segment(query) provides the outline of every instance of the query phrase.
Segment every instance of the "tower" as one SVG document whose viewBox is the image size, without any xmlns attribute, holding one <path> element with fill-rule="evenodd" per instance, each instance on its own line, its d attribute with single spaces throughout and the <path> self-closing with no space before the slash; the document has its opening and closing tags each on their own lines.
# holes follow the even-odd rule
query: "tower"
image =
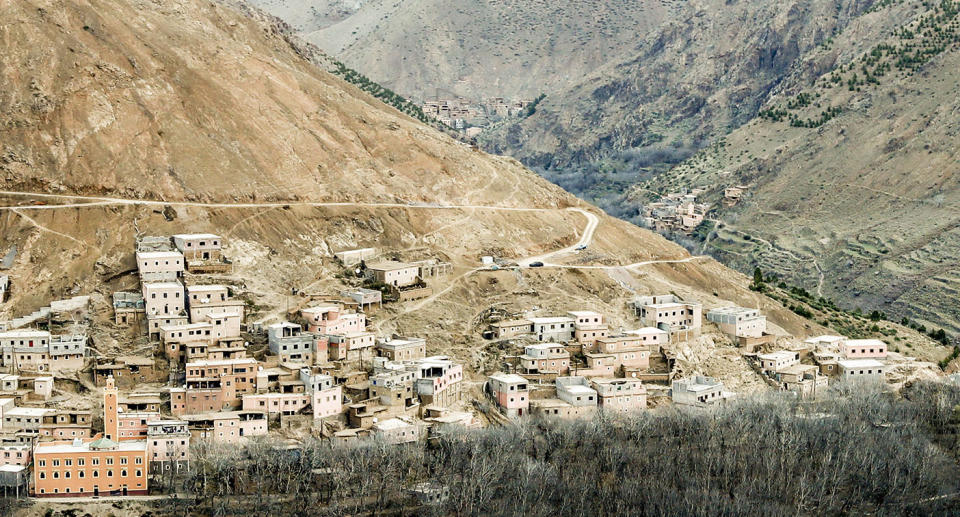
<svg viewBox="0 0 960 517">
<path fill-rule="evenodd" d="M 118 391 L 115 385 L 112 375 L 106 379 L 106 386 L 104 390 L 104 437 L 115 441 L 119 441 L 118 426 Z"/>
</svg>

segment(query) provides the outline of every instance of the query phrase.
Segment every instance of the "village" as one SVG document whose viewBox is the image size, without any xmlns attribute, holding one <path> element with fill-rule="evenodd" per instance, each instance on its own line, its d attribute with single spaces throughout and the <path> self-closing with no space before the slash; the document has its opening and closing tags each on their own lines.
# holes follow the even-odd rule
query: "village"
<svg viewBox="0 0 960 517">
<path fill-rule="evenodd" d="M 134 496 L 150 494 L 190 467 L 191 445 L 205 440 L 234 444 L 275 433 L 294 446 L 305 435 L 327 440 L 334 446 L 370 440 L 401 444 L 430 440 L 450 431 L 508 424 L 527 418 L 589 418 L 598 413 L 627 414 L 668 406 L 700 412 L 736 397 L 719 379 L 677 368 L 677 347 L 710 331 L 731 343 L 771 389 L 811 398 L 836 383 L 884 383 L 892 356 L 886 343 L 876 339 L 848 339 L 842 336 L 801 336 L 793 340 L 769 333 L 766 318 L 759 310 L 730 304 L 706 309 L 697 301 L 666 293 L 633 297 L 628 308 L 634 321 L 613 323 L 604 314 L 576 307 L 555 314 L 539 310 L 491 313 L 482 321 L 481 339 L 506 351 L 497 372 L 474 372 L 452 356 L 432 352 L 440 348 L 430 335 L 381 335 L 371 325 L 385 303 L 407 303 L 429 296 L 451 270 L 451 265 L 436 259 L 402 262 L 381 256 L 374 247 L 337 251 L 334 260 L 363 284 L 330 295 L 300 294 L 298 306 L 286 309 L 283 318 L 249 321 L 250 307 L 235 287 L 217 281 L 234 268 L 220 235 L 204 233 L 139 237 L 134 253 L 140 290 L 113 292 L 112 324 L 131 339 L 142 339 L 148 346 L 132 355 L 102 354 L 90 334 L 94 320 L 87 295 L 58 300 L 31 314 L 0 323 L 0 483 L 8 494 L 39 497 Z M 74 379 L 88 371 L 91 408 L 61 389 L 67 378 Z M 480 268 L 522 267 L 484 256 Z"/>
<path fill-rule="evenodd" d="M 522 117 L 536 100 L 524 99 L 506 99 L 502 97 L 489 98 L 479 102 L 471 101 L 460 97 L 452 98 L 438 98 L 423 101 L 420 106 L 424 113 L 445 125 L 461 133 L 468 139 L 474 138 L 494 122 L 504 119 Z"/>
</svg>

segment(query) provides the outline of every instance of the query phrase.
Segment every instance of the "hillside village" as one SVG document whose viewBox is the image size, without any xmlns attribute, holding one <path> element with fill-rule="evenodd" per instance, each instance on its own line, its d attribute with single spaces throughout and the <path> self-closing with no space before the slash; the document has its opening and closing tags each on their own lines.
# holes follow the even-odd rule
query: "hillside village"
<svg viewBox="0 0 960 517">
<path fill-rule="evenodd" d="M 885 341 L 834 336 L 786 336 L 769 333 L 765 316 L 757 309 L 728 305 L 706 308 L 699 302 L 670 294 L 635 296 L 628 305 L 634 320 L 611 322 L 605 314 L 572 306 L 565 312 L 490 312 L 485 319 L 481 337 L 504 351 L 497 371 L 475 372 L 452 356 L 434 354 L 433 335 L 384 335 L 371 327 L 384 305 L 422 299 L 445 281 L 451 265 L 434 259 L 406 263 L 382 258 L 374 247 L 336 252 L 334 259 L 363 285 L 327 295 L 300 294 L 299 307 L 287 308 L 284 317 L 251 322 L 249 307 L 235 287 L 216 281 L 232 272 L 233 259 L 224 255 L 224 238 L 207 232 L 166 236 L 140 236 L 134 250 L 140 290 L 113 292 L 113 330 L 128 339 L 147 339 L 148 347 L 133 355 L 102 354 L 91 332 L 96 325 L 87 295 L 51 302 L 50 307 L 1 323 L 0 410 L 3 454 L 0 481 L 12 493 L 40 497 L 120 495 L 133 496 L 157 493 L 190 468 L 191 445 L 203 441 L 237 444 L 261 436 L 278 435 L 293 447 L 307 435 L 329 441 L 334 446 L 370 440 L 399 444 L 430 440 L 453 430 L 507 424 L 530 418 L 588 418 L 597 413 L 624 414 L 668 406 L 705 410 L 738 396 L 722 380 L 684 369 L 677 360 L 684 346 L 697 342 L 704 333 L 716 334 L 736 348 L 767 388 L 805 398 L 825 392 L 831 384 L 901 382 L 918 370 L 930 373 L 929 364 L 889 351 Z M 521 266 L 485 256 L 479 266 L 494 270 Z M 65 387 L 79 380 L 91 395 L 82 398 Z M 523 268 L 545 267 L 540 262 L 524 264 Z"/>
</svg>

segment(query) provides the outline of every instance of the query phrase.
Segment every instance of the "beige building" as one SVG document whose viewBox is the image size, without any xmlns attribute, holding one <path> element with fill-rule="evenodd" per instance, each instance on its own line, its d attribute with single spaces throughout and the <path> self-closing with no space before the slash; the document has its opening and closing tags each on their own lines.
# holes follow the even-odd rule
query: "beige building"
<svg viewBox="0 0 960 517">
<path fill-rule="evenodd" d="M 138 251 L 136 254 L 136 260 L 140 277 L 142 282 L 156 282 L 175 281 L 183 276 L 185 265 L 184 257 L 182 253 L 174 251 Z"/>
<path fill-rule="evenodd" d="M 187 260 L 219 260 L 222 256 L 222 240 L 219 236 L 207 233 L 201 233 L 197 234 L 180 234 L 172 236 L 174 244 Z"/>
<path fill-rule="evenodd" d="M 373 264 L 367 266 L 367 274 L 380 283 L 397 287 L 405 287 L 413 285 L 417 283 L 419 272 L 419 268 L 417 265 L 400 262 L 386 261 Z"/>
<path fill-rule="evenodd" d="M 737 306 L 714 309 L 708 312 L 707 319 L 717 324 L 721 331 L 732 337 L 739 338 L 755 338 L 762 337 L 766 329 L 766 323 L 765 316 L 761 315 L 758 309 L 738 307 Z"/>
<path fill-rule="evenodd" d="M 672 341 L 683 341 L 699 337 L 702 324 L 702 304 L 695 302 L 686 302 L 673 295 L 657 295 L 634 298 L 633 305 L 637 315 L 645 326 L 658 328 L 667 332 Z"/>
<path fill-rule="evenodd" d="M 532 322 L 524 319 L 518 319 L 516 320 L 508 320 L 494 323 L 490 325 L 493 335 L 497 339 L 506 339 L 531 333 L 532 329 Z"/>
<path fill-rule="evenodd" d="M 377 357 L 385 357 L 392 361 L 399 361 L 426 358 L 426 354 L 425 339 L 414 337 L 395 337 L 378 340 L 375 349 Z"/>
<path fill-rule="evenodd" d="M 647 405 L 647 390 L 640 380 L 619 378 L 611 379 L 605 378 L 591 380 L 591 387 L 596 391 L 599 398 L 598 403 L 599 407 L 606 411 L 625 412 L 646 409 Z"/>
</svg>

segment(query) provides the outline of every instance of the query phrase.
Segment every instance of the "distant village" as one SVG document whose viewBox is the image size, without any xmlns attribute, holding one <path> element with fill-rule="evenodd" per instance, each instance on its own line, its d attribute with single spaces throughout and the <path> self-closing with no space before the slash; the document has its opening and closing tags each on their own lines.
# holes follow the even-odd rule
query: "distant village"
<svg viewBox="0 0 960 517">
<path fill-rule="evenodd" d="M 655 231 L 663 233 L 676 232 L 690 234 L 707 219 L 707 215 L 713 207 L 707 203 L 698 202 L 698 197 L 705 193 L 706 189 L 696 188 L 689 191 L 670 193 L 661 197 L 657 201 L 645 204 L 640 210 L 641 221 L 644 226 Z M 750 187 L 740 185 L 723 188 L 722 206 L 727 208 L 735 206 L 739 203 Z"/>
<path fill-rule="evenodd" d="M 486 99 L 479 103 L 462 98 L 425 100 L 420 106 L 424 113 L 449 127 L 458 131 L 468 138 L 473 138 L 480 134 L 490 124 L 500 119 L 521 117 L 535 101 L 518 99 L 510 100 L 500 97 Z"/>
<path fill-rule="evenodd" d="M 407 263 L 379 258 L 375 248 L 344 250 L 335 256 L 344 267 L 363 277 L 365 286 L 326 296 L 306 296 L 304 306 L 286 311 L 283 321 L 248 321 L 249 307 L 234 287 L 215 281 L 233 269 L 221 236 L 208 233 L 139 238 L 134 251 L 141 289 L 113 293 L 113 323 L 120 331 L 147 338 L 149 347 L 131 355 L 110 356 L 100 352 L 88 333 L 93 320 L 88 296 L 55 301 L 37 312 L 0 323 L 0 459 L 0 482 L 8 493 L 46 497 L 148 494 L 174 473 L 190 469 L 191 444 L 205 440 L 234 444 L 276 432 L 295 429 L 337 445 L 372 439 L 397 444 L 429 440 L 450 431 L 531 418 L 583 418 L 599 412 L 627 414 L 670 403 L 700 411 L 736 397 L 719 379 L 677 369 L 676 346 L 699 338 L 704 330 L 726 336 L 770 387 L 808 398 L 836 382 L 884 382 L 889 351 L 883 341 L 818 335 L 781 349 L 759 310 L 729 305 L 704 311 L 701 303 L 671 294 L 636 296 L 629 304 L 636 328 L 615 326 L 601 313 L 570 306 L 565 312 L 491 313 L 482 323 L 481 338 L 506 350 L 498 371 L 481 377 L 453 357 L 430 352 L 442 348 L 428 336 L 377 335 L 367 323 L 386 304 L 427 297 L 452 267 L 438 259 Z M 70 406 L 72 399 L 58 395 L 61 379 L 88 368 L 93 370 L 91 392 L 98 396 L 95 408 Z M 482 266 L 499 268 L 493 257 L 483 257 Z"/>
</svg>

